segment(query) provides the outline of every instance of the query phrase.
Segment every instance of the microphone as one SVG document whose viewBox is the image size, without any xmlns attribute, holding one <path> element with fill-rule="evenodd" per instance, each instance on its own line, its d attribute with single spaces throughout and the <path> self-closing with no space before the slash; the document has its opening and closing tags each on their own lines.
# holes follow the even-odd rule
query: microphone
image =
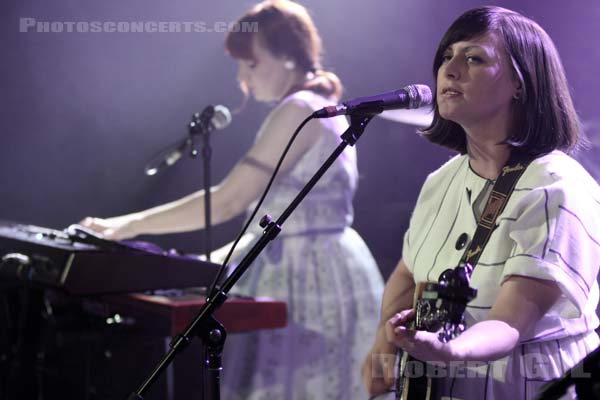
<svg viewBox="0 0 600 400">
<path fill-rule="evenodd" d="M 232 119 L 231 114 L 228 108 L 222 105 L 213 106 L 208 106 L 200 113 L 195 113 L 192 118 L 192 120 L 189 125 L 190 129 L 190 133 L 204 133 L 215 129 L 219 130 L 224 128 L 230 124 Z"/>
<path fill-rule="evenodd" d="M 144 168 L 145 174 L 149 176 L 156 175 L 159 171 L 175 164 L 183 155 L 186 150 L 192 143 L 192 135 L 206 133 L 215 130 L 221 130 L 228 126 L 232 121 L 231 113 L 228 108 L 222 105 L 208 106 L 200 113 L 195 113 L 189 125 L 189 135 L 174 146 L 170 146 L 153 157 Z"/>
<path fill-rule="evenodd" d="M 376 115 L 386 110 L 399 109 L 414 109 L 426 106 L 432 104 L 432 94 L 431 90 L 428 86 L 420 84 L 409 85 L 399 90 L 384 93 L 372 96 L 353 99 L 337 105 L 326 107 L 316 111 L 312 115 L 313 118 L 328 118 L 341 115 Z"/>
</svg>

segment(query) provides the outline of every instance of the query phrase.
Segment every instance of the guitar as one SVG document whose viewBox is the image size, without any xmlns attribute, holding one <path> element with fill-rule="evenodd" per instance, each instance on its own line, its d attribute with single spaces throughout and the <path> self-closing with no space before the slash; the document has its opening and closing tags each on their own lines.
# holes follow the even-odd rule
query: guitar
<svg viewBox="0 0 600 400">
<path fill-rule="evenodd" d="M 416 311 L 415 318 L 410 325 L 410 329 L 423 330 L 431 332 L 438 332 L 438 339 L 445 343 L 461 334 L 465 330 L 464 313 L 467 303 L 476 297 L 477 290 L 469 286 L 470 274 L 474 268 L 468 263 L 453 269 L 447 269 L 440 276 L 437 283 L 433 282 L 420 282 L 415 289 L 413 307 Z M 430 373 L 433 367 L 412 357 L 407 353 L 399 350 L 400 360 L 398 364 L 395 391 L 395 400 L 429 400 L 437 398 L 433 378 Z"/>
</svg>

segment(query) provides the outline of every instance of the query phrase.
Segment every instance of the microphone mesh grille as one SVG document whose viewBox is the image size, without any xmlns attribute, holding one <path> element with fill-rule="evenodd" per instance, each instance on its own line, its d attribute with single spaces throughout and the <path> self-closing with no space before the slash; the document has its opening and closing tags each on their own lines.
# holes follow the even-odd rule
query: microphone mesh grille
<svg viewBox="0 0 600 400">
<path fill-rule="evenodd" d="M 216 105 L 214 108 L 214 114 L 211 120 L 213 127 L 218 130 L 223 129 L 230 124 L 232 119 L 231 114 L 228 108 L 222 105 Z"/>
<path fill-rule="evenodd" d="M 407 107 L 411 109 L 420 108 L 432 104 L 432 100 L 433 98 L 431 90 L 427 85 L 419 84 L 415 84 L 406 86 L 405 89 L 409 95 L 409 107 Z"/>
</svg>

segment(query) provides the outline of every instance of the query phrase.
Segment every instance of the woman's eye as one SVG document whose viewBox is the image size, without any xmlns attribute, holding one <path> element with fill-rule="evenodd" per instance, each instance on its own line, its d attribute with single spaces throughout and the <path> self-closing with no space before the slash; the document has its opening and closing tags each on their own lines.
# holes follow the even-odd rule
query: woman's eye
<svg viewBox="0 0 600 400">
<path fill-rule="evenodd" d="M 452 57 L 451 55 L 443 55 L 441 61 L 442 59 L 442 63 L 445 63 L 449 61 Z"/>
<path fill-rule="evenodd" d="M 473 55 L 469 55 L 465 57 L 469 63 L 478 64 L 479 64 L 483 62 L 482 58 Z"/>
</svg>

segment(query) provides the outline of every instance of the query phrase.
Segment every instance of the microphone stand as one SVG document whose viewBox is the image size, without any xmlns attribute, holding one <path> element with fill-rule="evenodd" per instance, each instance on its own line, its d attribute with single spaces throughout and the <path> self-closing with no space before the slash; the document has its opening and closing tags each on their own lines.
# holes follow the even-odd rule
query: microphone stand
<svg viewBox="0 0 600 400">
<path fill-rule="evenodd" d="M 206 358 L 204 362 L 207 373 L 203 395 L 203 400 L 220 400 L 220 387 L 221 355 L 226 336 L 225 328 L 213 317 L 214 312 L 227 300 L 227 294 L 271 240 L 275 239 L 281 230 L 282 225 L 348 145 L 353 146 L 363 133 L 366 126 L 375 115 L 381 113 L 383 109 L 374 111 L 370 110 L 368 114 L 351 115 L 351 122 L 349 127 L 341 136 L 342 141 L 280 216 L 278 220 L 274 222 L 269 215 L 265 215 L 260 222 L 260 226 L 264 228 L 263 234 L 246 255 L 229 277 L 225 280 L 220 288 L 209 294 L 203 307 L 182 333 L 174 337 L 170 344 L 170 349 L 161 359 L 150 374 L 137 390 L 128 396 L 126 400 L 143 400 L 143 395 L 158 378 L 163 371 L 173 360 L 177 353 L 181 352 L 190 342 L 193 336 L 199 336 L 206 349 Z"/>
<path fill-rule="evenodd" d="M 210 122 L 214 114 L 214 106 L 207 106 L 202 113 L 195 113 L 189 125 L 190 147 L 190 157 L 195 158 L 199 153 L 196 148 L 194 138 L 199 134 L 202 138 L 202 145 L 203 167 L 204 172 L 203 183 L 205 193 L 204 202 L 204 208 L 205 226 L 204 230 L 205 236 L 205 255 L 207 261 L 211 262 L 211 252 L 212 244 L 211 235 L 212 231 L 211 214 L 211 165 L 212 149 L 210 145 L 210 134 L 214 127 Z"/>
<path fill-rule="evenodd" d="M 600 395 L 600 347 L 598 347 L 577 364 L 563 374 L 563 376 L 544 385 L 533 400 L 557 400 L 563 397 L 570 387 L 574 385 L 578 399 L 597 399 Z"/>
<path fill-rule="evenodd" d="M 189 125 L 190 144 L 190 156 L 193 158 L 197 157 L 198 151 L 195 146 L 194 137 L 199 134 L 202 138 L 203 178 L 204 194 L 204 211 L 205 225 L 204 229 L 205 239 L 205 256 L 207 261 L 211 262 L 211 254 L 212 244 L 211 235 L 212 231 L 211 212 L 211 169 L 212 148 L 210 144 L 210 134 L 213 126 L 210 122 L 214 114 L 214 106 L 207 106 L 201 114 L 195 113 Z M 200 374 L 203 384 L 204 394 L 203 398 L 209 399 L 214 397 L 212 393 L 208 391 L 215 387 L 219 387 L 219 380 L 218 371 L 216 372 L 217 376 L 214 378 L 215 370 L 213 364 L 220 364 L 220 360 L 213 360 L 213 354 L 221 354 L 226 334 L 224 328 L 215 320 L 208 324 L 212 326 L 208 337 L 201 335 L 202 342 L 206 344 L 203 348 L 203 357 L 205 364 L 200 370 Z M 213 338 L 209 337 L 211 333 L 218 336 Z M 211 382 L 216 379 L 216 384 Z M 209 359 L 211 363 L 206 363 Z"/>
</svg>

